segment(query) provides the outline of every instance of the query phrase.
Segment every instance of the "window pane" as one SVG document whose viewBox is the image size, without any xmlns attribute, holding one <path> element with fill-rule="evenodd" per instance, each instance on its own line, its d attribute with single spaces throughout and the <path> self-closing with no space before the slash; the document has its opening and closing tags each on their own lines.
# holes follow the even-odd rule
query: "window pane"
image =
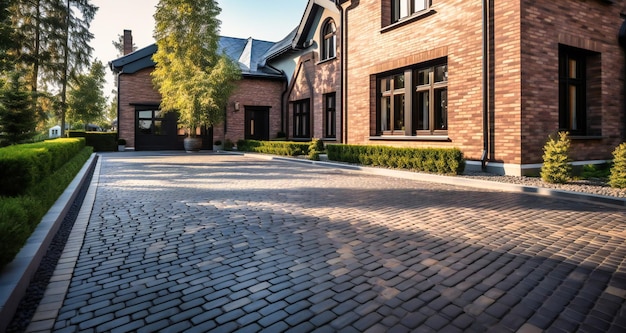
<svg viewBox="0 0 626 333">
<path fill-rule="evenodd" d="M 154 117 L 157 118 L 163 118 L 165 117 L 165 113 L 163 111 L 159 110 L 155 110 L 154 113 Z"/>
<path fill-rule="evenodd" d="M 159 120 L 160 121 L 154 121 L 154 134 L 157 135 L 164 135 L 166 134 L 164 130 L 163 122 Z"/>
<path fill-rule="evenodd" d="M 141 119 L 152 119 L 152 111 L 140 111 L 138 112 L 139 116 L 137 116 Z"/>
<path fill-rule="evenodd" d="M 394 89 L 401 89 L 405 87 L 404 79 L 404 75 L 402 74 L 394 76 Z"/>
<path fill-rule="evenodd" d="M 401 18 L 405 17 L 409 15 L 408 0 L 400 0 L 400 14 L 399 18 Z"/>
<path fill-rule="evenodd" d="M 413 4 L 414 12 L 418 12 L 423 10 L 426 9 L 426 1 L 429 1 L 427 0 L 413 0 Z"/>
<path fill-rule="evenodd" d="M 441 65 L 443 66 L 439 66 L 435 67 L 435 82 L 443 82 L 447 81 L 448 72 L 447 67 L 447 65 Z"/>
<path fill-rule="evenodd" d="M 417 92 L 416 110 L 415 114 L 417 126 L 416 130 L 429 130 L 429 96 L 430 98 L 429 91 Z"/>
<path fill-rule="evenodd" d="M 383 131 L 387 131 L 391 129 L 391 108 L 390 97 L 382 97 L 381 102 L 381 130 Z"/>
<path fill-rule="evenodd" d="M 151 120 L 139 120 L 138 125 L 140 133 L 145 134 L 152 134 L 152 128 L 151 130 L 152 122 Z"/>
<path fill-rule="evenodd" d="M 577 72 L 577 61 L 574 59 L 569 59 L 569 64 L 568 62 L 569 68 L 569 78 L 576 78 L 578 77 Z"/>
<path fill-rule="evenodd" d="M 435 130 L 447 130 L 447 89 L 436 89 L 435 92 L 434 110 Z"/>
<path fill-rule="evenodd" d="M 429 69 L 420 70 L 418 71 L 417 76 L 417 85 L 426 85 L 430 84 L 430 75 L 429 75 L 432 70 L 432 68 L 427 68 Z"/>
<path fill-rule="evenodd" d="M 405 102 L 405 98 L 404 94 L 400 94 L 398 95 L 394 95 L 394 113 L 393 118 L 394 126 L 393 130 L 404 130 L 404 114 Z"/>
<path fill-rule="evenodd" d="M 569 88 L 569 108 L 570 124 L 569 129 L 574 130 L 578 130 L 577 121 L 577 87 L 574 85 L 570 85 Z"/>
</svg>

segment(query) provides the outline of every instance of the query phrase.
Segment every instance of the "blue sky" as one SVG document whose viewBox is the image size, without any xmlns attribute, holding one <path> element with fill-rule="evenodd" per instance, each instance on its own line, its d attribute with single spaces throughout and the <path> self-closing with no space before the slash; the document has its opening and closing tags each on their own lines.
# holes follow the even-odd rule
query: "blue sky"
<svg viewBox="0 0 626 333">
<path fill-rule="evenodd" d="M 308 0 L 217 0 L 222 12 L 218 18 L 222 21 L 221 35 L 233 37 L 246 38 L 251 37 L 262 40 L 277 41 L 284 37 L 299 24 Z M 106 64 L 117 57 L 117 52 L 111 43 L 126 29 L 132 30 L 134 43 L 140 48 L 154 43 L 153 35 L 154 23 L 153 19 L 154 9 L 159 0 L 91 0 L 92 4 L 100 7 L 91 25 L 91 31 L 96 35 L 91 44 L 94 49 L 93 57 L 97 58 Z M 107 96 L 112 87 L 112 75 L 109 71 L 107 78 L 109 83 L 105 89 Z"/>
</svg>

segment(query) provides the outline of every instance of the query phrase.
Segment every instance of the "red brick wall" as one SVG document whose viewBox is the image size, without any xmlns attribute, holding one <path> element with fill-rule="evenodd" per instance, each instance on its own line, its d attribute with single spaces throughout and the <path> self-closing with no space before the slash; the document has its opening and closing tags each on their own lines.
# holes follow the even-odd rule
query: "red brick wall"
<svg viewBox="0 0 626 333">
<path fill-rule="evenodd" d="M 612 150 L 624 139 L 624 80 L 625 66 L 624 53 L 617 43 L 618 32 L 624 20 L 620 15 L 625 6 L 626 1 L 617 1 L 613 4 L 592 0 L 583 1 L 565 0 L 541 1 L 523 0 L 521 8 L 521 27 L 524 37 L 522 44 L 523 53 L 522 60 L 522 100 L 523 146 L 522 163 L 541 163 L 541 152 L 548 135 L 558 129 L 558 58 L 559 44 L 575 47 L 599 53 L 597 64 L 587 64 L 598 82 L 588 88 L 588 97 L 595 90 L 597 98 L 588 101 L 588 122 L 602 134 L 600 139 L 573 139 L 570 156 L 575 160 L 610 159 Z"/>
<path fill-rule="evenodd" d="M 235 143 L 239 140 L 245 138 L 245 113 L 244 111 L 246 106 L 257 106 L 270 107 L 270 138 L 275 138 L 278 131 L 281 131 L 281 97 L 285 87 L 285 81 L 247 78 L 239 81 L 235 90 L 229 100 L 226 113 L 227 117 L 226 122 L 218 125 L 214 126 L 214 140 L 221 140 L 222 142 L 227 139 Z M 240 106 L 240 110 L 235 112 L 235 102 L 239 102 Z"/>
<path fill-rule="evenodd" d="M 281 130 L 281 97 L 285 87 L 284 82 L 279 80 L 249 79 L 242 79 L 237 83 L 237 87 L 231 97 L 227 106 L 227 134 L 224 133 L 224 124 L 214 126 L 214 140 L 222 140 L 229 139 L 233 142 L 244 138 L 244 126 L 245 106 L 265 106 L 270 107 L 270 136 L 275 137 L 276 133 Z M 119 123 L 119 137 L 127 140 L 127 147 L 135 147 L 135 106 L 130 104 L 159 104 L 161 99 L 159 92 L 153 87 L 150 75 L 152 68 L 148 68 L 133 74 L 122 74 L 120 78 L 119 97 L 120 102 Z M 234 104 L 237 100 L 240 104 L 240 111 L 234 112 Z"/>
<path fill-rule="evenodd" d="M 288 109 L 287 133 L 290 138 L 293 133 L 293 108 L 291 102 L 308 98 L 311 99 L 311 138 L 324 138 L 324 122 L 325 104 L 324 95 L 330 93 L 336 93 L 336 134 L 335 141 L 340 141 L 342 136 L 341 127 L 341 47 L 341 36 L 340 17 L 325 10 L 320 20 L 320 26 L 316 27 L 313 36 L 315 43 L 310 52 L 305 53 L 297 59 L 297 64 L 287 97 Z M 320 62 L 320 50 L 322 43 L 321 29 L 323 24 L 331 17 L 337 29 L 336 36 L 336 57 Z"/>
<path fill-rule="evenodd" d="M 348 143 L 361 144 L 384 144 L 400 146 L 434 146 L 457 147 L 463 150 L 468 159 L 479 160 L 483 149 L 482 103 L 482 1 L 434 0 L 431 15 L 391 28 L 385 28 L 389 23 L 387 1 L 347 1 L 343 7 L 354 6 L 347 13 L 347 91 Z M 492 160 L 509 164 L 541 163 L 542 149 L 548 134 L 558 129 L 558 43 L 584 48 L 601 53 L 601 80 L 591 85 L 591 91 L 601 91 L 601 96 L 588 107 L 594 117 L 589 121 L 602 131 L 602 140 L 573 140 L 572 157 L 577 160 L 610 158 L 610 152 L 624 137 L 624 53 L 617 44 L 617 33 L 624 19 L 619 16 L 626 1 L 617 1 L 613 4 L 592 0 L 559 0 L 551 1 L 512 0 L 508 1 L 493 1 L 492 85 L 491 112 L 494 116 L 493 123 Z M 447 55 L 449 68 L 448 89 L 448 134 L 450 142 L 417 141 L 413 140 L 397 141 L 370 140 L 376 121 L 377 94 L 373 89 L 376 75 L 438 58 Z"/>
<path fill-rule="evenodd" d="M 397 146 L 430 146 L 457 147 L 462 148 L 468 158 L 479 158 L 482 151 L 482 115 L 481 72 L 482 64 L 481 1 L 435 0 L 432 8 L 435 12 L 410 23 L 391 29 L 380 29 L 391 21 L 385 18 L 390 14 L 386 1 L 360 1 L 356 7 L 348 11 L 347 28 L 348 51 L 347 56 L 347 114 L 348 120 L 347 141 L 352 144 L 385 144 Z M 448 86 L 448 123 L 450 142 L 420 141 L 390 141 L 370 140 L 370 135 L 374 134 L 372 128 L 376 122 L 376 94 L 371 87 L 375 85 L 375 75 L 437 59 L 447 56 L 449 69 Z M 351 3 L 347 2 L 344 9 Z"/>
<path fill-rule="evenodd" d="M 123 74 L 119 76 L 119 115 L 118 124 L 119 128 L 118 132 L 120 138 L 124 138 L 127 142 L 128 147 L 135 147 L 135 106 L 130 104 L 159 104 L 161 100 L 161 96 L 153 86 L 150 74 L 153 68 L 147 68 L 132 74 Z"/>
</svg>

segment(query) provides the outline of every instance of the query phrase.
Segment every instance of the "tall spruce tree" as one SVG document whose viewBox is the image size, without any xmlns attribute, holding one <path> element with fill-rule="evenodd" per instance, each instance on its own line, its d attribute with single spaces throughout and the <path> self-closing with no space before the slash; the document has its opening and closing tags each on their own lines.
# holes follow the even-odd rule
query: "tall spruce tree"
<svg viewBox="0 0 626 333">
<path fill-rule="evenodd" d="M 10 68 L 13 61 L 12 57 L 10 55 L 10 51 L 15 48 L 15 40 L 14 36 L 15 32 L 11 22 L 11 7 L 14 0 L 0 0 L 0 72 L 4 71 Z"/>
<path fill-rule="evenodd" d="M 59 97 L 59 115 L 63 132 L 65 128 L 65 120 L 67 109 L 67 93 L 70 84 L 85 67 L 89 66 L 91 54 L 93 50 L 90 43 L 94 36 L 90 31 L 90 25 L 99 7 L 91 4 L 89 0 L 52 0 L 53 4 L 49 18 L 56 22 L 62 22 L 63 29 L 49 32 L 49 47 L 55 66 L 49 79 L 58 86 L 60 92 Z"/>
<path fill-rule="evenodd" d="M 158 49 L 153 58 L 157 66 L 151 75 L 162 96 L 161 109 L 166 112 L 177 111 L 179 115 L 179 122 L 188 129 L 188 136 L 195 136 L 197 127 L 202 125 L 213 126 L 223 120 L 226 103 L 235 86 L 235 82 L 240 76 L 240 68 L 226 56 L 218 54 L 219 32 L 220 21 L 216 18 L 221 10 L 214 0 L 160 0 L 154 16 L 156 24 L 154 36 L 157 42 Z"/>
<path fill-rule="evenodd" d="M 16 144 L 33 137 L 35 133 L 36 121 L 35 115 L 32 111 L 31 94 L 22 78 L 22 74 L 18 72 L 12 72 L 0 91 L 0 133 L 2 133 L 2 146 L 6 143 L 11 144 Z"/>
</svg>

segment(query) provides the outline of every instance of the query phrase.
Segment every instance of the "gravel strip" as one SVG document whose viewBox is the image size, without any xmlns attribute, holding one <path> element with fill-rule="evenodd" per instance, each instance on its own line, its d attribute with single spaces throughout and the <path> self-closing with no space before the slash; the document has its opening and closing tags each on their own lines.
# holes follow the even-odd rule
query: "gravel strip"
<svg viewBox="0 0 626 333">
<path fill-rule="evenodd" d="M 517 184 L 519 185 L 555 189 L 566 191 L 586 193 L 605 196 L 621 198 L 626 198 L 626 189 L 611 188 L 606 181 L 600 179 L 582 180 L 574 180 L 564 184 L 553 184 L 545 182 L 538 177 L 528 177 L 524 176 L 520 177 L 512 176 L 502 176 L 485 173 L 473 173 L 469 174 L 459 176 L 461 177 L 506 183 Z"/>
<path fill-rule="evenodd" d="M 62 222 L 38 268 L 26 291 L 24 296 L 21 301 L 11 322 L 7 328 L 6 332 L 24 332 L 27 328 L 33 317 L 48 285 L 49 281 L 55 270 L 59 259 L 63 251 L 77 217 L 91 181 L 97 160 L 93 164 L 89 171 L 88 177 L 81 187 L 79 192 Z"/>
</svg>

